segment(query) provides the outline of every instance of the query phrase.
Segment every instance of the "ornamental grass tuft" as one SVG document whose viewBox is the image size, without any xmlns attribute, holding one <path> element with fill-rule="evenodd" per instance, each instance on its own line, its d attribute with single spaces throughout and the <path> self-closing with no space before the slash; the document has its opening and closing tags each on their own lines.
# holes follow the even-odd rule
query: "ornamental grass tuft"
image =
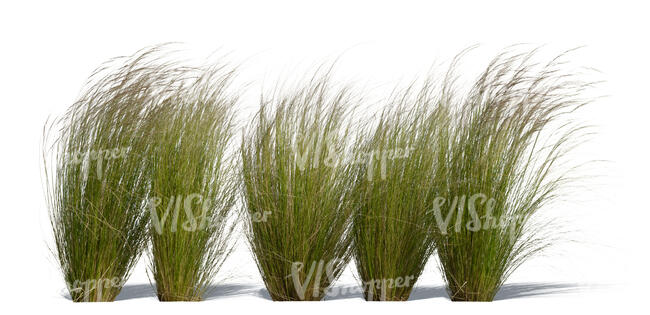
<svg viewBox="0 0 650 315">
<path fill-rule="evenodd" d="M 580 96 L 594 84 L 579 80 L 578 73 L 565 73 L 562 68 L 566 63 L 566 53 L 544 63 L 536 62 L 537 50 L 524 53 L 506 51 L 492 60 L 467 94 L 458 94 L 453 85 L 457 78 L 453 73 L 459 57 L 454 63 L 445 80 L 442 100 L 451 110 L 450 123 L 440 142 L 449 144 L 440 150 L 441 159 L 435 175 L 435 186 L 432 190 L 432 214 L 436 219 L 434 242 L 449 295 L 453 301 L 492 301 L 502 285 L 519 266 L 532 256 L 544 250 L 556 240 L 557 231 L 549 231 L 549 219 L 539 215 L 541 211 L 552 206 L 562 195 L 563 189 L 573 179 L 574 163 L 567 159 L 567 153 L 585 139 L 586 128 L 573 120 L 573 114 L 590 101 Z"/>
<path fill-rule="evenodd" d="M 353 254 L 365 299 L 369 301 L 406 301 L 433 251 L 432 218 L 429 214 L 430 209 L 429 190 L 437 178 L 433 176 L 439 157 L 439 140 L 446 124 L 446 108 L 439 105 L 433 80 L 426 80 L 419 88 L 414 83 L 403 91 L 394 94 L 374 125 L 361 133 L 356 144 L 355 167 L 356 172 L 354 197 L 359 209 L 354 217 L 353 226 L 354 245 Z"/>
<path fill-rule="evenodd" d="M 246 221 L 249 244 L 266 287 L 272 299 L 276 301 L 321 300 L 330 286 L 339 276 L 349 260 L 351 239 L 349 232 L 354 206 L 351 196 L 351 184 L 352 169 L 349 164 L 339 162 L 344 153 L 346 140 L 350 135 L 348 120 L 351 108 L 355 105 L 353 96 L 348 88 L 332 86 L 329 72 L 319 71 L 295 90 L 268 98 L 263 96 L 260 109 L 243 138 L 241 149 Z"/>
<path fill-rule="evenodd" d="M 54 238 L 54 251 L 72 300 L 76 302 L 114 301 L 147 244 L 148 215 L 144 206 L 147 195 L 146 158 L 144 154 L 148 145 L 144 136 L 144 115 L 146 108 L 155 102 L 155 92 L 161 88 L 163 74 L 147 64 L 158 57 L 159 47 L 144 50 L 130 57 L 117 58 L 105 64 L 93 73 L 87 86 L 77 101 L 61 116 L 47 123 L 44 129 L 43 160 L 46 197 Z"/>
<path fill-rule="evenodd" d="M 235 71 L 222 64 L 204 69 L 175 66 L 176 77 L 156 106 L 148 112 L 147 123 L 149 127 L 148 174 L 150 185 L 149 198 L 151 248 L 150 255 L 150 271 L 156 284 L 157 295 L 160 301 L 201 301 L 233 247 L 232 237 L 234 228 L 235 212 L 233 208 L 237 199 L 238 185 L 232 157 L 231 141 L 234 134 L 234 107 L 238 98 L 227 93 Z"/>
</svg>

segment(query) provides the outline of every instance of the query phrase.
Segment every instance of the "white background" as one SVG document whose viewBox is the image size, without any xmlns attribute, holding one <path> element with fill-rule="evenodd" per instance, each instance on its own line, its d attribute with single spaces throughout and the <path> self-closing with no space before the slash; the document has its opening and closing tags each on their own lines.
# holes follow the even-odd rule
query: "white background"
<svg viewBox="0 0 650 315">
<path fill-rule="evenodd" d="M 1 250 L 0 307 L 8 310 L 105 314 L 117 312 L 185 313 L 198 312 L 229 314 L 236 312 L 255 313 L 371 313 L 526 312 L 540 313 L 633 310 L 645 301 L 648 278 L 648 164 L 649 60 L 647 9 L 640 2 L 544 1 L 526 5 L 524 1 L 450 1 L 446 3 L 401 1 L 386 3 L 378 1 L 243 1 L 222 2 L 112 1 L 101 4 L 89 1 L 3 2 L 0 6 L 0 140 Z M 41 182 L 39 150 L 43 125 L 48 116 L 59 114 L 74 101 L 91 70 L 110 57 L 131 54 L 145 46 L 173 41 L 183 42 L 185 48 L 204 56 L 217 49 L 230 53 L 231 60 L 242 64 L 241 84 L 248 84 L 241 110 L 244 116 L 257 106 L 257 97 L 263 86 L 271 86 L 280 78 L 290 80 L 312 67 L 339 57 L 338 74 L 370 95 L 386 93 L 395 85 L 427 73 L 432 65 L 447 63 L 456 53 L 473 44 L 482 44 L 468 56 L 470 79 L 498 50 L 515 43 L 545 44 L 544 53 L 553 54 L 578 46 L 586 46 L 570 58 L 575 65 L 593 67 L 602 72 L 595 78 L 605 80 L 595 94 L 604 95 L 581 113 L 580 119 L 596 126 L 597 136 L 573 155 L 578 160 L 605 160 L 594 167 L 580 189 L 572 190 L 562 205 L 548 210 L 559 216 L 573 232 L 553 250 L 527 263 L 513 275 L 495 303 L 453 303 L 447 298 L 434 259 L 420 279 L 412 301 L 401 303 L 367 303 L 358 294 L 324 302 L 274 303 L 269 300 L 250 255 L 244 245 L 228 260 L 208 301 L 196 303 L 159 303 L 149 286 L 144 259 L 134 272 L 116 303 L 74 304 L 64 297 L 64 284 L 48 246 L 52 242 Z M 353 287 L 356 282 L 350 268 L 336 286 Z"/>
</svg>

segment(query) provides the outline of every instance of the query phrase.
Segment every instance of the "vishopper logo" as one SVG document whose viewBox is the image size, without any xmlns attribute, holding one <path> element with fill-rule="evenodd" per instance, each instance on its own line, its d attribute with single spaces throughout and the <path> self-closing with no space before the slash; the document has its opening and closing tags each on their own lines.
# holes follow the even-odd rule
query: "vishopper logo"
<svg viewBox="0 0 650 315">
<path fill-rule="evenodd" d="M 172 196 L 167 198 L 155 197 L 149 199 L 148 203 L 152 225 L 157 234 L 162 234 L 164 230 L 165 224 L 169 224 L 169 232 L 175 233 L 179 227 L 184 230 L 190 232 L 204 229 L 210 227 L 218 226 L 225 223 L 227 217 L 220 216 L 215 218 L 210 218 L 211 202 L 198 193 L 194 193 L 186 196 L 182 195 Z M 251 213 L 251 220 L 254 222 L 266 222 L 272 211 L 265 211 L 262 213 Z M 178 222 L 182 216 L 182 222 Z"/>
<path fill-rule="evenodd" d="M 398 277 L 393 279 L 375 279 L 364 282 L 361 287 L 357 287 L 358 292 L 354 289 L 336 288 L 320 288 L 321 283 L 333 283 L 336 279 L 336 269 L 345 264 L 345 260 L 334 259 L 328 262 L 322 260 L 310 262 L 309 270 L 305 270 L 305 264 L 302 262 L 294 262 L 292 265 L 291 276 L 296 292 L 302 301 L 306 298 L 307 291 L 311 288 L 312 296 L 317 298 L 321 292 L 326 289 L 326 296 L 333 297 L 349 293 L 359 293 L 368 292 L 369 300 L 378 292 L 382 292 L 383 296 L 379 296 L 381 300 L 385 300 L 387 289 L 412 286 L 415 280 L 415 276 Z M 304 274 L 304 281 L 300 278 Z M 327 277 L 324 282 L 323 276 Z"/>
<path fill-rule="evenodd" d="M 336 143 L 334 136 L 331 136 L 324 138 L 316 134 L 301 134 L 297 136 L 297 144 L 292 149 L 295 155 L 295 161 L 299 169 L 303 172 L 307 167 L 316 168 L 320 166 L 321 162 L 328 167 L 337 167 L 341 161 L 340 156 L 340 149 L 335 145 Z M 321 156 L 323 152 L 323 146 L 327 150 L 327 154 L 324 159 L 324 161 L 321 161 Z M 298 150 L 299 146 L 302 150 Z M 311 161 L 308 160 L 311 156 Z"/>
<path fill-rule="evenodd" d="M 260 211 L 258 212 L 254 212 L 250 213 L 250 217 L 252 222 L 264 222 L 268 221 L 269 216 L 272 214 L 272 211 Z"/>
<path fill-rule="evenodd" d="M 472 232 L 476 232 L 481 230 L 498 229 L 508 229 L 510 234 L 510 239 L 515 240 L 514 233 L 517 226 L 522 223 L 523 218 L 519 216 L 515 216 L 508 214 L 503 214 L 500 218 L 494 217 L 494 210 L 497 204 L 497 200 L 493 198 L 488 198 L 484 193 L 479 193 L 467 197 L 466 195 L 456 196 L 450 199 L 438 196 L 434 199 L 432 211 L 439 230 L 442 235 L 448 235 L 451 220 L 455 215 L 454 231 L 457 233 L 465 229 Z M 470 220 L 462 220 L 465 215 L 466 210 Z M 443 217 L 443 209 L 446 209 L 446 215 Z M 483 212 L 483 216 L 478 214 Z"/>
<path fill-rule="evenodd" d="M 177 231 L 179 226 L 179 217 L 182 217 L 181 210 L 183 210 L 185 220 L 180 223 L 180 227 L 186 231 L 193 231 L 205 229 L 210 224 L 216 224 L 220 222 L 208 222 L 208 215 L 211 205 L 210 201 L 205 199 L 201 194 L 194 193 L 186 196 L 181 195 L 173 196 L 168 198 L 154 197 L 149 200 L 149 206 L 152 225 L 158 234 L 162 234 L 164 229 L 165 224 L 169 224 L 169 232 L 173 233 Z M 160 211 L 159 210 L 165 201 L 165 208 Z M 170 212 L 172 215 L 171 221 L 168 223 Z M 198 211 L 198 214 L 194 214 Z M 218 220 L 222 220 L 220 217 Z"/>
<path fill-rule="evenodd" d="M 131 147 L 123 147 L 121 148 L 104 149 L 96 150 L 90 150 L 83 152 L 79 151 L 71 154 L 67 160 L 66 158 L 66 164 L 83 164 L 89 167 L 95 162 L 96 167 L 96 171 L 98 179 L 102 179 L 103 175 L 103 160 L 118 159 L 125 158 Z"/>
<path fill-rule="evenodd" d="M 404 277 L 400 277 L 384 279 L 375 279 L 363 282 L 360 287 L 354 287 L 347 289 L 343 287 L 339 288 L 333 287 L 328 290 L 327 297 L 333 297 L 350 293 L 357 293 L 362 294 L 367 291 L 367 300 L 374 300 L 374 295 L 380 293 L 379 300 L 386 301 L 387 297 L 386 295 L 389 289 L 414 286 L 415 276 L 406 276 Z"/>
<path fill-rule="evenodd" d="M 404 148 L 399 148 L 387 150 L 371 150 L 370 152 L 359 154 L 361 156 L 352 161 L 352 163 L 361 164 L 367 163 L 367 180 L 372 181 L 374 177 L 374 171 L 373 164 L 379 162 L 380 179 L 385 180 L 387 176 L 387 160 L 403 159 L 408 157 L 411 153 L 413 149 L 409 147 Z"/>
<path fill-rule="evenodd" d="M 374 177 L 374 170 L 373 165 L 379 162 L 380 179 L 385 180 L 387 176 L 387 162 L 391 160 L 407 158 L 411 153 L 413 149 L 409 147 L 384 150 L 371 150 L 367 152 L 358 153 L 358 156 L 351 154 L 347 156 L 341 152 L 340 146 L 336 146 L 336 142 L 333 136 L 323 138 L 318 135 L 303 135 L 298 137 L 297 145 L 292 148 L 295 155 L 295 161 L 299 169 L 303 171 L 309 167 L 314 168 L 319 167 L 321 163 L 328 167 L 336 167 L 340 165 L 361 164 L 368 164 L 367 171 L 367 177 L 370 182 Z M 321 157 L 324 150 L 326 150 L 326 154 L 321 162 Z M 299 146 L 303 150 L 298 150 Z"/>
<path fill-rule="evenodd" d="M 97 296 L 95 301 L 100 302 L 102 301 L 102 294 L 103 290 L 113 288 L 119 288 L 123 287 L 125 281 L 117 277 L 109 279 L 90 279 L 82 281 L 76 280 L 72 283 L 67 283 L 71 296 L 74 300 L 75 298 L 77 302 L 88 302 L 91 300 L 91 296 Z M 82 294 L 81 296 L 77 296 L 77 294 Z M 77 299 L 80 297 L 82 299 Z"/>
<path fill-rule="evenodd" d="M 317 298 L 321 292 L 321 283 L 323 283 L 323 275 L 327 277 L 328 283 L 334 282 L 336 275 L 336 268 L 344 263 L 342 260 L 335 259 L 328 262 L 322 261 L 312 261 L 308 272 L 303 271 L 305 264 L 302 262 L 293 262 L 291 269 L 291 275 L 294 287 L 300 299 L 304 301 L 307 291 L 311 286 L 312 296 Z M 304 281 L 300 279 L 302 274 L 306 275 Z"/>
</svg>

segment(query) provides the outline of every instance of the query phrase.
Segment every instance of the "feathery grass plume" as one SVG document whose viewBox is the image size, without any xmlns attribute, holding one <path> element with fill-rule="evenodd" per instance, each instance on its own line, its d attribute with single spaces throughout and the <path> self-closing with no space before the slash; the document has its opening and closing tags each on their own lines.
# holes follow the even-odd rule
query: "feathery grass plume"
<svg viewBox="0 0 650 315">
<path fill-rule="evenodd" d="M 429 195 L 427 189 L 433 186 L 433 174 L 438 158 L 437 151 L 439 135 L 446 122 L 440 120 L 446 116 L 445 108 L 436 100 L 433 79 L 425 81 L 419 89 L 413 84 L 391 98 L 389 105 L 381 114 L 376 125 L 368 132 L 362 133 L 355 147 L 357 151 L 356 157 L 355 200 L 359 207 L 353 221 L 354 248 L 353 255 L 362 284 L 365 299 L 371 301 L 404 301 L 408 299 L 414 285 L 433 251 Z"/>
<path fill-rule="evenodd" d="M 43 152 L 45 191 L 55 242 L 55 253 L 72 300 L 76 302 L 85 301 L 114 301 L 146 245 L 148 217 L 144 207 L 147 193 L 147 186 L 143 153 L 147 146 L 143 128 L 143 115 L 145 108 L 155 101 L 154 93 L 161 88 L 158 84 L 166 74 L 150 67 L 148 63 L 157 58 L 160 46 L 137 52 L 134 56 L 117 58 L 103 65 L 95 71 L 81 96 L 62 116 L 46 124 L 44 128 Z"/>
<path fill-rule="evenodd" d="M 226 65 L 217 65 L 205 70 L 178 66 L 180 75 L 165 97 L 149 113 L 147 120 L 151 131 L 150 164 L 148 168 L 151 184 L 149 209 L 151 220 L 150 234 L 151 238 L 150 270 L 156 283 L 157 295 L 160 301 L 197 301 L 201 300 L 221 266 L 233 248 L 229 241 L 234 229 L 233 218 L 233 208 L 238 192 L 236 174 L 229 151 L 234 129 L 233 116 L 237 97 L 227 93 L 235 71 Z"/>
<path fill-rule="evenodd" d="M 509 275 L 527 259 L 552 244 L 557 231 L 548 231 L 548 221 L 536 215 L 561 195 L 561 190 L 571 179 L 572 167 L 567 167 L 566 154 L 584 139 L 585 128 L 571 119 L 572 113 L 590 101 L 581 98 L 582 92 L 593 84 L 579 81 L 576 74 L 565 74 L 562 70 L 566 53 L 544 63 L 535 63 L 536 50 L 524 53 L 505 52 L 494 58 L 467 94 L 459 98 L 453 93 L 454 69 L 459 59 L 454 62 L 447 77 L 442 99 L 444 103 L 457 105 L 447 134 L 442 134 L 449 147 L 439 151 L 445 161 L 439 164 L 435 176 L 438 180 L 434 189 L 433 214 L 436 218 L 438 230 L 434 234 L 440 265 L 451 299 L 455 301 L 491 301 Z"/>
<path fill-rule="evenodd" d="M 336 88 L 331 85 L 331 69 L 324 73 L 318 71 L 298 89 L 280 96 L 268 98 L 262 97 L 260 110 L 243 138 L 241 149 L 242 159 L 242 171 L 249 243 L 263 280 L 273 300 L 293 301 L 298 300 L 321 300 L 332 283 L 337 279 L 350 258 L 349 248 L 351 241 L 349 230 L 354 206 L 351 201 L 351 166 L 340 162 L 345 150 L 345 141 L 350 133 L 348 120 L 354 99 L 347 87 Z"/>
</svg>

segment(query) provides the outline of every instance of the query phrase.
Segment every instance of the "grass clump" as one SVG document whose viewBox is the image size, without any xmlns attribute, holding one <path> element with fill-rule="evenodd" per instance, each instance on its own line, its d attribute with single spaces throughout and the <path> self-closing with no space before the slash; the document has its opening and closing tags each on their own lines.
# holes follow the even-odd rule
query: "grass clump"
<svg viewBox="0 0 650 315">
<path fill-rule="evenodd" d="M 349 260 L 351 239 L 348 233 L 354 206 L 350 194 L 351 166 L 339 162 L 349 131 L 346 121 L 352 104 L 352 96 L 348 88 L 335 88 L 330 85 L 329 73 L 315 75 L 298 89 L 279 97 L 262 98 L 260 110 L 243 138 L 241 149 L 245 207 L 246 211 L 248 239 L 259 270 L 272 299 L 277 301 L 320 300 L 325 296 L 328 288 L 338 277 Z"/>
<path fill-rule="evenodd" d="M 433 186 L 435 168 L 438 159 L 437 150 L 439 146 L 440 133 L 444 128 L 445 110 L 434 97 L 435 90 L 431 80 L 427 80 L 419 90 L 413 85 L 404 91 L 393 96 L 387 108 L 381 114 L 376 125 L 368 133 L 362 133 L 357 144 L 355 190 L 354 196 L 359 208 L 353 222 L 354 247 L 353 254 L 364 292 L 365 299 L 371 301 L 406 301 L 433 251 L 430 208 L 427 189 Z"/>
<path fill-rule="evenodd" d="M 147 119 L 151 134 L 150 141 L 148 173 L 150 180 L 150 203 L 151 219 L 150 234 L 151 240 L 150 271 L 156 283 L 157 295 L 160 301 L 200 301 L 232 248 L 229 242 L 234 228 L 232 222 L 233 206 L 237 197 L 237 185 L 231 157 L 228 152 L 234 130 L 233 115 L 237 98 L 226 93 L 235 71 L 220 65 L 207 70 L 177 67 L 178 76 L 160 101 L 149 113 Z"/>
<path fill-rule="evenodd" d="M 99 68 L 91 77 L 91 81 L 76 102 L 60 117 L 45 125 L 43 150 L 45 189 L 54 238 L 54 252 L 73 302 L 88 301 L 114 301 L 146 245 L 148 216 L 144 208 L 147 194 L 147 184 L 143 154 L 146 150 L 143 134 L 143 115 L 145 108 L 154 102 L 153 92 L 157 89 L 158 76 L 146 63 L 156 56 L 156 49 L 149 49 L 129 57 L 115 59 Z"/>
<path fill-rule="evenodd" d="M 587 103 L 580 98 L 580 93 L 591 85 L 577 80 L 575 75 L 562 73 L 563 55 L 543 64 L 533 62 L 535 51 L 521 54 L 505 52 L 495 58 L 474 84 L 468 94 L 458 97 L 452 87 L 454 78 L 452 65 L 443 98 L 454 112 L 450 117 L 452 121 L 442 141 L 450 144 L 439 152 L 443 157 L 435 176 L 440 179 L 433 190 L 433 209 L 438 228 L 434 236 L 440 265 L 451 299 L 455 301 L 491 301 L 510 274 L 527 259 L 551 245 L 557 232 L 547 230 L 547 221 L 535 215 L 561 197 L 561 190 L 571 179 L 565 156 L 582 138 L 585 128 L 571 121 L 571 114 Z"/>
</svg>

